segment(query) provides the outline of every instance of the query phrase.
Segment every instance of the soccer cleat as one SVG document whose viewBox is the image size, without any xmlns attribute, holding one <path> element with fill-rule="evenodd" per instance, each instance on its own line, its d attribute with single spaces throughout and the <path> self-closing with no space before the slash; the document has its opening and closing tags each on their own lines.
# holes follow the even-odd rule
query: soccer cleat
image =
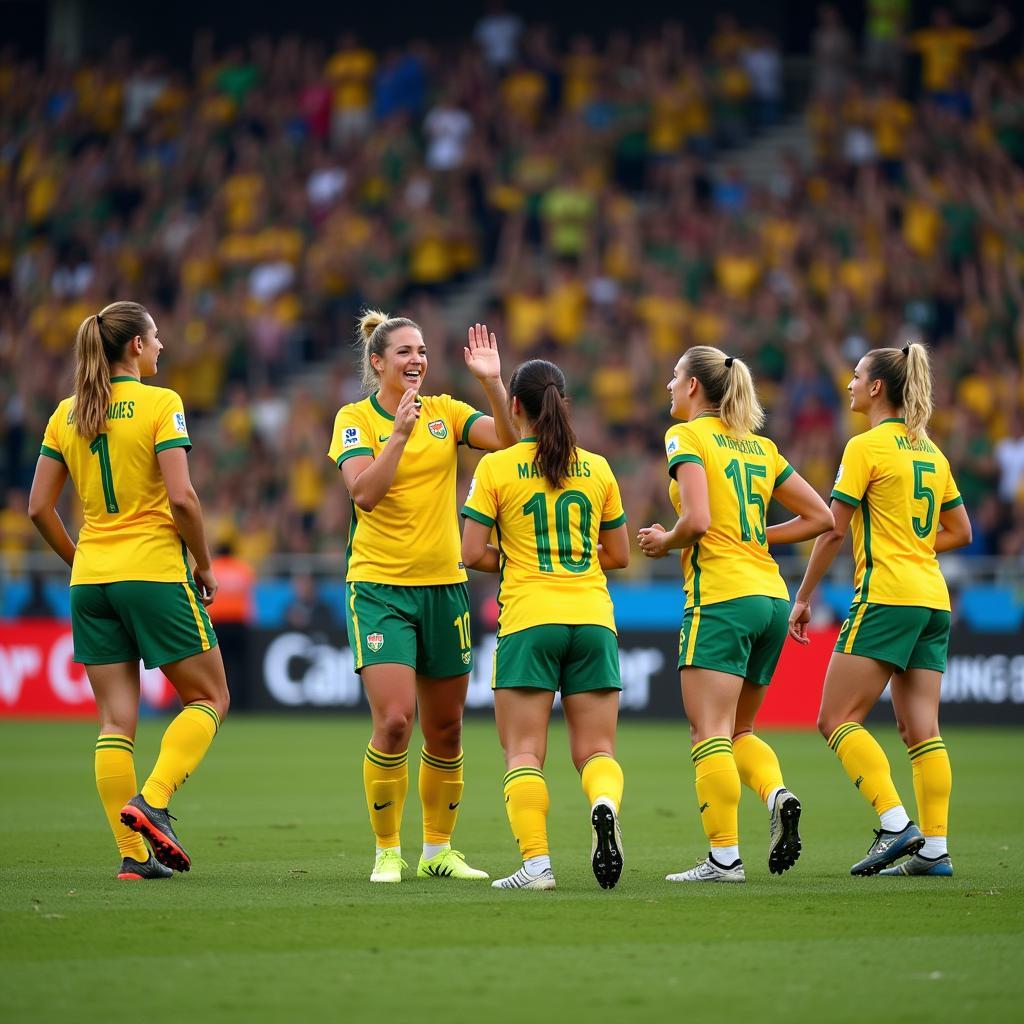
<svg viewBox="0 0 1024 1024">
<path fill-rule="evenodd" d="M 742 861 L 738 860 L 728 867 L 724 867 L 716 863 L 710 856 L 701 861 L 693 868 L 683 872 L 666 875 L 666 881 L 674 882 L 744 883 L 746 879 Z"/>
<path fill-rule="evenodd" d="M 925 838 L 913 821 L 909 822 L 899 833 L 882 829 L 874 830 L 875 838 L 864 858 L 852 866 L 850 870 L 851 875 L 867 876 L 876 874 L 902 857 L 917 853 L 924 844 Z"/>
<path fill-rule="evenodd" d="M 802 846 L 798 829 L 802 806 L 796 796 L 786 789 L 782 789 L 776 796 L 770 815 L 770 840 L 768 864 L 771 873 L 780 875 L 794 865 L 800 855 Z"/>
<path fill-rule="evenodd" d="M 509 890 L 514 889 L 545 890 L 552 890 L 556 888 L 555 876 L 550 868 L 546 868 L 538 874 L 529 873 L 524 864 L 515 873 L 507 877 L 492 882 L 492 888 Z"/>
<path fill-rule="evenodd" d="M 591 812 L 592 834 L 592 867 L 594 875 L 601 887 L 607 889 L 613 888 L 619 879 L 623 866 L 622 837 L 617 815 L 610 805 L 602 801 L 595 804 Z"/>
<path fill-rule="evenodd" d="M 143 836 L 148 842 L 157 860 L 165 866 L 184 873 L 190 869 L 190 858 L 180 843 L 169 822 L 174 819 L 165 808 L 153 808 L 140 794 L 136 794 L 121 810 L 120 817 L 122 823 Z"/>
<path fill-rule="evenodd" d="M 142 880 L 163 879 L 172 877 L 174 871 L 163 865 L 151 853 L 145 862 L 140 862 L 130 857 L 124 857 L 117 877 L 118 880 Z"/>
<path fill-rule="evenodd" d="M 466 880 L 484 880 L 490 878 L 486 872 L 473 868 L 466 863 L 464 855 L 460 852 L 448 848 L 441 851 L 428 861 L 421 857 L 417 869 L 417 878 L 432 877 L 452 878 Z"/>
<path fill-rule="evenodd" d="M 907 860 L 895 866 L 883 870 L 878 873 L 884 876 L 917 876 L 952 877 L 954 872 L 951 860 L 947 853 L 936 858 L 928 858 L 919 853 L 916 853 Z"/>
<path fill-rule="evenodd" d="M 388 848 L 377 851 L 374 867 L 370 877 L 370 882 L 391 883 L 397 883 L 401 881 L 403 868 L 407 868 L 408 864 L 404 860 L 397 849 Z"/>
</svg>

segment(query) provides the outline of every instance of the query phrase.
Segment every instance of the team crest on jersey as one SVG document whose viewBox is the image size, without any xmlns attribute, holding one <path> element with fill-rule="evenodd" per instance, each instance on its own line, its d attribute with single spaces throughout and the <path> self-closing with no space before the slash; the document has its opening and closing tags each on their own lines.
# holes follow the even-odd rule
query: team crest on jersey
<svg viewBox="0 0 1024 1024">
<path fill-rule="evenodd" d="M 347 449 L 356 445 L 359 443 L 359 430 L 355 427 L 345 427 L 343 434 L 343 448 Z"/>
<path fill-rule="evenodd" d="M 182 434 L 187 434 L 186 422 L 183 412 L 178 411 L 174 413 L 173 418 L 174 426 L 177 431 Z"/>
<path fill-rule="evenodd" d="M 445 439 L 448 435 L 446 424 L 442 419 L 439 419 L 428 422 L 428 431 L 435 437 L 439 439 Z"/>
<path fill-rule="evenodd" d="M 462 652 L 462 660 L 465 665 L 469 665 L 471 660 L 471 652 L 467 651 Z"/>
<path fill-rule="evenodd" d="M 383 634 L 378 632 L 369 634 L 366 637 L 366 641 L 367 645 L 372 652 L 379 652 L 383 646 L 384 642 Z"/>
</svg>

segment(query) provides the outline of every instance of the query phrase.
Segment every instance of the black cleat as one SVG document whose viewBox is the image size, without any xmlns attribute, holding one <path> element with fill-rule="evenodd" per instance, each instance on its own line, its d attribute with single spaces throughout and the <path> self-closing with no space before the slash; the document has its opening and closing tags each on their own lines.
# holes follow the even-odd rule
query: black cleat
<svg viewBox="0 0 1024 1024">
<path fill-rule="evenodd" d="M 123 858 L 119 872 L 117 876 L 118 880 L 142 880 L 163 879 L 172 877 L 173 873 L 172 869 L 163 865 L 150 853 L 146 862 L 140 862 L 130 857 Z"/>
<path fill-rule="evenodd" d="M 771 873 L 780 875 L 795 864 L 801 853 L 802 846 L 798 829 L 802 806 L 796 796 L 786 789 L 782 789 L 777 795 L 770 815 L 770 842 L 768 864 Z"/>
<path fill-rule="evenodd" d="M 592 849 L 592 865 L 594 876 L 603 889 L 612 889 L 619 880 L 623 866 L 622 841 L 621 832 L 616 814 L 609 804 L 599 801 L 593 807 L 591 817 L 593 834 Z"/>
<path fill-rule="evenodd" d="M 148 804 L 141 794 L 136 794 L 122 809 L 120 816 L 122 822 L 147 840 L 157 860 L 165 866 L 181 872 L 189 871 L 191 862 L 188 855 L 177 838 L 170 823 L 174 819 L 166 809 L 155 808 Z"/>
</svg>

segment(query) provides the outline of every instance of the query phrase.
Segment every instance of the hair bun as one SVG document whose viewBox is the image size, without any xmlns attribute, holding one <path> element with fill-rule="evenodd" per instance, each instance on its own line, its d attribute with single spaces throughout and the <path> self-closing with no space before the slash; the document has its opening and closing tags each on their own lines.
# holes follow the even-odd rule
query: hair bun
<svg viewBox="0 0 1024 1024">
<path fill-rule="evenodd" d="M 379 310 L 373 309 L 365 309 L 358 322 L 358 328 L 360 335 L 364 341 L 368 341 L 378 326 L 387 322 L 390 318 L 389 314 Z"/>
</svg>

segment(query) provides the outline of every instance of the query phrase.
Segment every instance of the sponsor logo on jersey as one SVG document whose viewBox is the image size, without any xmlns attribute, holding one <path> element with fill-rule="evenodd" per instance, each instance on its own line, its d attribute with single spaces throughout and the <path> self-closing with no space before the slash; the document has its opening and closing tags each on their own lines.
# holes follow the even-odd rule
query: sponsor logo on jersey
<svg viewBox="0 0 1024 1024">
<path fill-rule="evenodd" d="M 676 438 L 673 438 L 668 441 L 666 448 L 669 455 L 673 454 L 678 448 L 678 442 Z"/>
<path fill-rule="evenodd" d="M 462 652 L 462 660 L 465 665 L 469 665 L 471 660 L 471 651 Z"/>
<path fill-rule="evenodd" d="M 345 427 L 343 434 L 343 448 L 347 449 L 355 446 L 359 444 L 359 430 L 355 427 Z"/>
<path fill-rule="evenodd" d="M 438 419 L 428 422 L 428 431 L 435 437 L 439 439 L 444 439 L 449 435 L 444 420 Z"/>
<path fill-rule="evenodd" d="M 173 418 L 174 426 L 178 433 L 187 434 L 187 431 L 185 417 L 183 412 L 178 411 L 174 413 Z"/>
<path fill-rule="evenodd" d="M 366 636 L 366 642 L 369 649 L 375 653 L 381 650 L 385 641 L 382 633 L 371 633 Z"/>
</svg>

